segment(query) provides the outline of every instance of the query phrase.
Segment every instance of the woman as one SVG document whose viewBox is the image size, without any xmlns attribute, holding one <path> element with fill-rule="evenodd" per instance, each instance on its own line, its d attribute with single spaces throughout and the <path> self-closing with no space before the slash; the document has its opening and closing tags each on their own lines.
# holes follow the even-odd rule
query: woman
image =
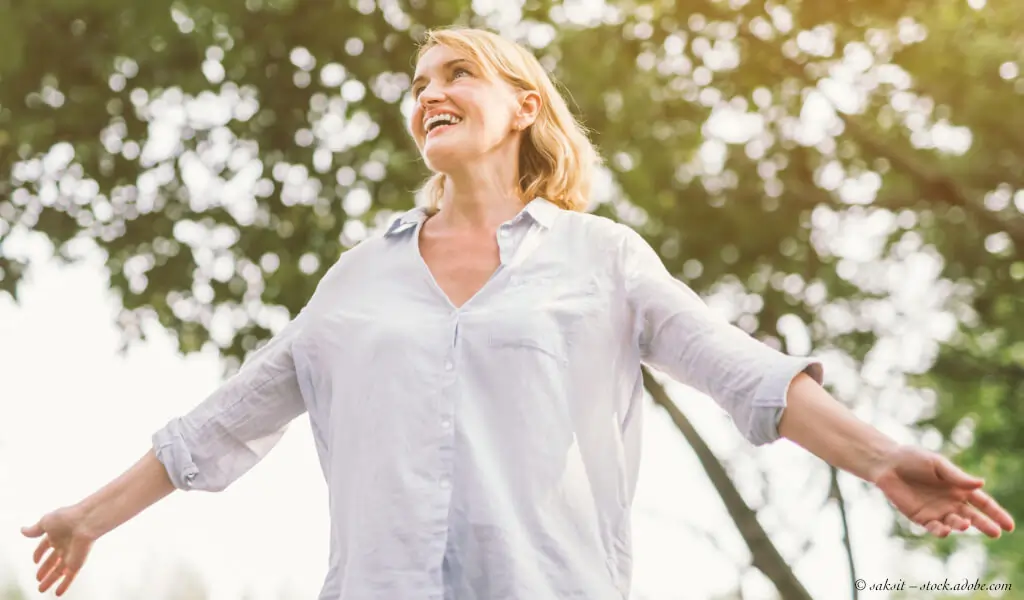
<svg viewBox="0 0 1024 600">
<path fill-rule="evenodd" d="M 420 51 L 413 83 L 412 136 L 434 175 L 424 188 L 428 207 L 405 212 L 388 230 L 345 253 L 322 279 L 307 306 L 233 377 L 193 410 L 154 434 L 154 448 L 127 472 L 78 504 L 49 513 L 23 533 L 41 539 L 35 555 L 43 591 L 59 581 L 58 596 L 74 581 L 94 541 L 174 490 L 223 490 L 269 452 L 292 419 L 307 411 L 331 499 L 330 566 L 319 599 L 626 599 L 631 579 L 630 509 L 639 464 L 643 361 L 710 395 L 727 411 L 748 441 L 759 446 L 784 436 L 831 463 L 879 486 L 900 511 L 938 536 L 973 526 L 993 537 L 1014 527 L 1012 518 L 980 489 L 982 484 L 937 454 L 899 445 L 857 419 L 823 390 L 820 362 L 779 353 L 712 315 L 695 293 L 670 275 L 649 245 L 628 227 L 583 212 L 596 153 L 540 65 L 527 51 L 488 32 L 456 29 L 433 32 Z"/>
</svg>

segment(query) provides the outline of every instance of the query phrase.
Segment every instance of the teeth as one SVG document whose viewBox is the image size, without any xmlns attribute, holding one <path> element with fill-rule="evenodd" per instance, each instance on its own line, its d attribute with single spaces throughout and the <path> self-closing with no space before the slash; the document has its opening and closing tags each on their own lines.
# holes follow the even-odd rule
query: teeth
<svg viewBox="0 0 1024 600">
<path fill-rule="evenodd" d="M 431 117 L 425 121 L 425 127 L 428 132 L 433 129 L 435 125 L 443 123 L 454 124 L 461 122 L 461 118 L 458 117 L 449 113 L 441 113 Z"/>
</svg>

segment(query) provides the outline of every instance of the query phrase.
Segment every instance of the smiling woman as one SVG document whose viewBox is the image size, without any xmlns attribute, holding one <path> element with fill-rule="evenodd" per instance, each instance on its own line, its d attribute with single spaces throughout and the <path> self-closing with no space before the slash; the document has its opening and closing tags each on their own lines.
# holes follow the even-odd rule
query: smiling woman
<svg viewBox="0 0 1024 600">
<path fill-rule="evenodd" d="M 572 114 L 550 78 L 533 55 L 520 46 L 488 32 L 476 30 L 450 29 L 431 32 L 420 51 L 411 93 L 417 100 L 410 123 L 411 132 L 427 163 L 435 173 L 423 188 L 432 209 L 439 210 L 446 178 L 463 151 L 472 150 L 480 154 L 501 151 L 501 144 L 515 143 L 519 153 L 508 158 L 519 163 L 519 191 L 524 198 L 543 197 L 564 209 L 581 210 L 588 205 L 592 170 L 600 161 L 584 129 Z M 465 127 L 454 127 L 455 123 L 464 123 Z"/>
<path fill-rule="evenodd" d="M 462 29 L 432 32 L 418 55 L 410 133 L 434 175 L 423 187 L 429 204 L 401 214 L 387 230 L 349 250 L 330 268 L 301 312 L 202 403 L 153 434 L 153 450 L 115 481 L 75 506 L 52 512 L 23 532 L 42 539 L 34 552 L 44 590 L 63 577 L 58 594 L 72 582 L 96 539 L 176 489 L 217 491 L 228 487 L 269 453 L 294 417 L 307 413 L 330 498 L 330 561 L 319 600 L 466 599 L 624 599 L 630 596 L 633 561 L 631 510 L 639 471 L 644 393 L 642 364 L 646 363 L 712 397 L 750 443 L 763 446 L 785 436 L 833 464 L 878 485 L 902 512 L 939 536 L 972 525 L 993 537 L 1014 521 L 968 476 L 939 455 L 898 445 L 856 418 L 822 388 L 823 366 L 816 358 L 788 356 L 752 338 L 711 311 L 692 290 L 669 273 L 652 247 L 633 229 L 584 211 L 597 154 L 538 61 L 522 47 L 488 32 Z"/>
</svg>

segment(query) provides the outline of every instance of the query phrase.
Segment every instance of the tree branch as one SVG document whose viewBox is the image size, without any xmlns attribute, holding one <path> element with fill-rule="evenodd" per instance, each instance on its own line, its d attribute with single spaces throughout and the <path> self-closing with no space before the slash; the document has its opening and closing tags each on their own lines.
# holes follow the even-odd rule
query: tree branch
<svg viewBox="0 0 1024 600">
<path fill-rule="evenodd" d="M 827 97 L 822 95 L 833 108 L 837 117 L 843 124 L 850 137 L 864 148 L 889 161 L 892 166 L 910 179 L 922 195 L 932 197 L 948 205 L 960 207 L 993 229 L 1006 232 L 1012 238 L 1017 253 L 1024 253 L 1024 219 L 1006 219 L 991 211 L 972 198 L 971 193 L 951 177 L 937 169 L 931 168 L 909 152 L 904 152 L 881 141 L 856 116 L 843 114 Z M 776 55 L 785 72 L 778 75 L 791 75 L 810 87 L 816 87 L 817 81 L 807 73 L 805 66 L 779 53 L 777 48 L 740 27 L 738 35 L 759 52 L 770 53 Z"/>
<path fill-rule="evenodd" d="M 778 551 L 757 519 L 756 513 L 745 503 L 723 466 L 692 425 L 671 399 L 663 387 L 652 377 L 647 369 L 643 368 L 644 385 L 656 403 L 665 409 L 680 432 L 693 449 L 709 478 L 721 497 L 728 513 L 735 523 L 753 557 L 753 565 L 772 581 L 782 598 L 789 600 L 814 600 Z"/>
<path fill-rule="evenodd" d="M 853 555 L 849 523 L 845 500 L 838 482 L 838 469 L 830 465 L 830 488 L 829 497 L 837 501 L 840 512 L 843 531 L 843 535 L 842 539 L 847 558 L 849 572 L 850 576 L 851 596 L 854 600 L 859 599 L 859 591 L 856 585 L 856 578 L 855 563 Z"/>
<path fill-rule="evenodd" d="M 951 206 L 958 206 L 974 216 L 992 229 L 1005 232 L 1011 237 L 1018 253 L 1024 252 L 1024 219 L 1004 219 L 972 198 L 970 193 L 953 178 L 928 167 L 909 152 L 902 152 L 879 140 L 856 118 L 851 116 L 844 117 L 837 112 L 837 116 L 844 122 L 846 129 L 857 143 L 889 161 L 896 168 L 911 179 L 923 195 L 932 197 Z"/>
</svg>

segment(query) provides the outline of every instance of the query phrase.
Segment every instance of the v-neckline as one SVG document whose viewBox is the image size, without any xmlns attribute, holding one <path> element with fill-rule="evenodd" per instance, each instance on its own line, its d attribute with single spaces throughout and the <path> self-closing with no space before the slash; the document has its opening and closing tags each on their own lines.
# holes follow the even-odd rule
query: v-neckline
<svg viewBox="0 0 1024 600">
<path fill-rule="evenodd" d="M 499 265 L 491 274 L 488 279 L 465 300 L 460 305 L 456 305 L 448 294 L 441 286 L 424 258 L 420 245 L 422 230 L 426 222 L 430 217 L 424 211 L 414 229 L 413 242 L 414 251 L 426 279 L 435 291 L 453 312 L 461 312 L 488 288 L 501 275 L 505 273 L 507 269 L 505 263 L 501 261 L 499 248 Z"/>
</svg>

